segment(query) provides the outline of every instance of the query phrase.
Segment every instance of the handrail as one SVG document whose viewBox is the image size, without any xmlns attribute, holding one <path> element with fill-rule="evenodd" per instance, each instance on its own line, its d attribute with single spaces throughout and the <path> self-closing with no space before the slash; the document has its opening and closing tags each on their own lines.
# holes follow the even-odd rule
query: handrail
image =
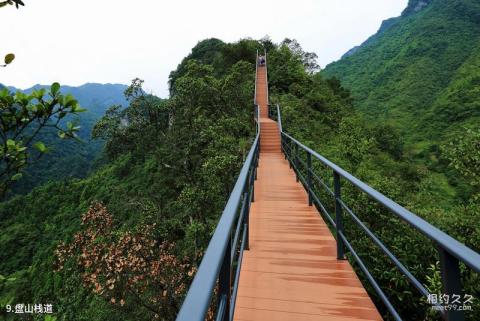
<svg viewBox="0 0 480 321">
<path fill-rule="evenodd" d="M 254 92 L 254 105 L 257 105 L 257 83 L 256 81 L 258 73 L 258 50 L 257 48 L 256 54 L 256 58 L 255 62 L 256 68 L 255 75 Z"/>
<path fill-rule="evenodd" d="M 282 121 L 281 119 L 280 108 L 279 104 L 276 104 L 277 118 L 278 125 L 280 133 L 284 132 L 283 131 Z"/>
<path fill-rule="evenodd" d="M 216 320 L 228 321 L 233 319 L 233 315 L 238 287 L 240 268 L 244 250 L 248 250 L 249 228 L 249 215 L 250 203 L 254 201 L 254 192 L 253 185 L 256 178 L 260 148 L 259 140 L 260 134 L 260 126 L 257 120 L 256 129 L 257 133 L 255 138 L 222 214 L 185 299 L 176 320 L 181 321 L 200 321 L 204 320 L 210 306 L 217 280 L 219 284 Z M 238 264 L 234 275 L 232 269 L 234 263 Z M 257 119 L 259 119 L 259 109 L 257 108 Z"/>
<path fill-rule="evenodd" d="M 265 80 L 266 84 L 267 98 L 267 107 L 269 104 L 269 97 L 268 80 L 268 70 L 267 57 L 267 53 L 265 48 L 264 50 L 265 64 L 265 76 L 266 74 Z"/>
<path fill-rule="evenodd" d="M 318 159 L 325 165 L 330 168 L 371 197 L 400 217 L 403 220 L 419 230 L 423 234 L 440 245 L 444 248 L 450 251 L 453 256 L 462 261 L 475 271 L 480 273 L 480 255 L 455 239 L 419 217 L 384 195 L 377 191 L 327 159 L 284 132 L 282 134 L 294 142 L 300 147 Z"/>
<path fill-rule="evenodd" d="M 297 175 L 297 180 L 301 180 L 309 196 L 309 205 L 315 204 L 321 208 L 320 212 L 329 220 L 337 234 L 337 255 L 338 259 L 344 259 L 345 247 L 350 251 L 371 284 L 396 321 L 402 320 L 395 309 L 345 236 L 343 228 L 343 209 L 352 217 L 354 222 L 361 228 L 398 268 L 402 274 L 406 276 L 409 282 L 424 296 L 429 296 L 429 292 L 380 240 L 357 216 L 344 202 L 341 197 L 341 178 L 346 180 L 408 224 L 436 243 L 441 263 L 441 271 L 444 290 L 444 294 L 453 295 L 461 294 L 461 286 L 459 262 L 463 262 L 475 272 L 480 273 L 480 255 L 466 246 L 395 202 L 358 179 L 337 165 L 283 131 L 280 108 L 277 103 L 276 116 L 281 134 L 281 146 L 284 153 Z M 318 180 L 335 201 L 335 222 L 319 198 L 313 191 L 312 179 Z M 312 170 L 312 156 L 333 171 L 334 188 L 333 192 Z M 464 320 L 464 311 L 453 310 L 439 311 L 444 319 L 450 321 Z M 307 153 L 307 163 L 300 160 L 298 156 L 299 148 Z M 307 172 L 306 178 L 300 173 L 299 165 L 303 166 Z"/>
</svg>

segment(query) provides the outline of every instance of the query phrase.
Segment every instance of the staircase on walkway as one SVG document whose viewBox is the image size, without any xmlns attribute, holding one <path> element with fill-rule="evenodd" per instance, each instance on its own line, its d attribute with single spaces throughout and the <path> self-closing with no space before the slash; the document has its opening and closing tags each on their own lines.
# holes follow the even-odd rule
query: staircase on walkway
<svg viewBox="0 0 480 321">
<path fill-rule="evenodd" d="M 462 278 L 460 264 L 476 273 L 480 273 L 480 255 L 382 194 L 286 133 L 282 128 L 280 108 L 276 106 L 276 122 L 269 117 L 268 79 L 267 66 L 257 66 L 255 94 L 257 134 L 189 290 L 176 321 L 202 321 L 206 320 L 229 321 L 292 321 L 317 320 L 334 321 L 383 320 L 349 262 L 344 259 L 346 251 L 362 272 L 364 278 L 391 318 L 397 321 L 403 321 L 387 294 L 389 290 L 382 287 L 354 247 L 344 229 L 344 216 L 349 215 L 349 224 L 355 224 L 390 261 L 410 284 L 426 299 L 431 295 L 422 283 L 360 218 L 342 197 L 342 182 L 350 184 L 389 213 L 429 239 L 438 253 L 443 288 L 441 294 L 451 297 L 462 293 Z M 460 309 L 446 309 L 437 302 L 430 305 L 445 321 L 465 321 L 465 312 Z M 312 161 L 331 172 L 332 177 L 325 179 L 316 174 Z M 317 188 L 323 188 L 327 196 L 318 197 Z M 327 206 L 327 202 L 334 203 L 334 208 Z"/>
<path fill-rule="evenodd" d="M 255 201 L 250 208 L 250 249 L 244 253 L 235 308 L 234 320 L 243 321 L 281 321 L 328 320 L 332 321 L 373 320 L 382 320 L 374 305 L 348 262 L 336 259 L 336 241 L 314 206 L 308 206 L 308 196 L 301 184 L 296 181 L 295 175 L 281 151 L 280 140 L 280 133 L 277 122 L 268 118 L 268 107 L 266 67 L 260 66 L 257 71 L 256 100 L 260 110 L 260 154 L 257 180 L 255 184 Z"/>
<path fill-rule="evenodd" d="M 265 65 L 263 66 L 259 66 L 257 70 L 256 88 L 256 99 L 257 105 L 260 111 L 259 113 L 260 117 L 259 121 L 260 125 L 260 150 L 264 153 L 274 152 L 280 154 L 281 152 L 281 143 L 280 134 L 277 122 L 276 122 L 269 118 L 268 111 L 268 107 L 267 70 Z"/>
</svg>

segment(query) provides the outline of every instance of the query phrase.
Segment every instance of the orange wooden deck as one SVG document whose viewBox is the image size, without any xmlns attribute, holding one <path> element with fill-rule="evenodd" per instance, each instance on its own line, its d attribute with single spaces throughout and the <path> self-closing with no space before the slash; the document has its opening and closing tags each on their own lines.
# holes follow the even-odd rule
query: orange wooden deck
<svg viewBox="0 0 480 321">
<path fill-rule="evenodd" d="M 234 319 L 240 321 L 280 321 L 284 320 L 293 321 L 318 320 L 341 321 L 364 320 L 383 320 L 378 312 L 349 263 L 336 260 L 336 244 L 332 235 L 315 207 L 309 207 L 306 192 L 300 184 L 296 182 L 295 175 L 281 153 L 279 131 L 276 123 L 268 118 L 265 67 L 259 67 L 257 79 L 257 102 L 260 108 L 261 140 L 258 179 L 255 183 L 255 201 L 252 205 L 250 213 L 250 251 L 245 251 L 241 270 L 239 288 L 235 309 Z"/>
</svg>

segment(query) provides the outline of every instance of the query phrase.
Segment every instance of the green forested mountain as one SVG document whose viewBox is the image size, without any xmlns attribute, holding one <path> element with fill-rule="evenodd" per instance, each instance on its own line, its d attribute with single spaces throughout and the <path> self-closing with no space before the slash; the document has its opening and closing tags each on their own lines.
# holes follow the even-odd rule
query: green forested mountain
<svg viewBox="0 0 480 321">
<path fill-rule="evenodd" d="M 26 196 L 16 196 L 0 205 L 0 305 L 16 302 L 53 302 L 58 320 L 145 320 L 174 318 L 191 275 L 185 269 L 192 269 L 208 241 L 242 163 L 242 159 L 254 134 L 252 98 L 253 94 L 255 49 L 259 42 L 243 41 L 236 45 L 250 48 L 246 55 L 231 59 L 216 68 L 192 59 L 184 60 L 178 69 L 183 72 L 174 80 L 175 92 L 169 100 L 163 100 L 143 93 L 138 80 L 125 92 L 130 104 L 127 109 L 110 108 L 94 128 L 94 135 L 105 140 L 104 163 L 86 178 L 51 182 L 36 188 Z M 77 265 L 74 257 L 67 261 L 61 270 L 55 250 L 61 241 L 74 242 L 74 233 L 83 229 L 82 216 L 94 201 L 102 203 L 113 216 L 113 233 L 103 237 L 101 244 L 120 245 L 130 233 L 139 241 L 148 239 L 161 244 L 161 248 L 150 247 L 152 251 L 140 255 L 149 257 L 152 269 L 135 278 L 134 267 L 128 266 L 117 274 L 120 283 L 101 285 L 109 291 L 98 291 L 88 283 L 92 272 L 107 263 L 101 262 L 93 270 Z M 106 223 L 100 220 L 109 216 L 98 205 L 90 210 L 95 228 L 101 228 Z M 105 282 L 106 271 L 96 272 L 100 281 Z M 155 235 L 138 235 L 152 229 Z M 2 310 L 2 317 L 13 317 Z"/>
<path fill-rule="evenodd" d="M 467 135 L 465 127 L 479 131 L 480 115 L 480 93 L 479 89 L 480 71 L 480 2 L 472 0 L 411 0 L 400 17 L 390 19 L 384 22 L 379 31 L 360 46 L 338 61 L 328 65 L 322 73 L 329 77 L 334 76 L 341 80 L 343 85 L 351 91 L 355 101 L 356 108 L 371 122 L 386 124 L 399 130 L 406 147 L 407 155 L 427 167 L 435 173 L 440 192 L 447 198 L 451 195 L 456 199 L 467 200 L 473 196 L 469 184 L 456 176 L 446 164 L 443 148 L 455 139 Z"/>
<path fill-rule="evenodd" d="M 296 41 L 288 40 L 276 45 L 268 39 L 257 40 L 245 39 L 235 43 L 225 43 L 217 39 L 208 39 L 198 43 L 170 76 L 171 97 L 165 100 L 143 93 L 140 80 L 135 80 L 125 92 L 129 105 L 126 109 L 110 107 L 94 127 L 93 134 L 106 142 L 103 152 L 104 162 L 85 178 L 50 182 L 0 204 L 0 306 L 17 302 L 53 302 L 56 320 L 174 320 L 192 276 L 215 227 L 255 133 L 253 109 L 255 54 L 257 49 L 268 51 L 270 93 L 272 102 L 281 104 L 284 128 L 305 144 L 320 152 L 374 187 L 474 249 L 480 251 L 479 200 L 457 204 L 450 201 L 455 196 L 441 175 L 421 163 L 411 161 L 408 148 L 396 123 L 374 123 L 355 110 L 356 102 L 338 79 L 325 77 L 324 73 L 315 73 L 315 55 L 304 51 Z M 343 198 L 431 292 L 438 291 L 439 270 L 434 247 L 421 236 L 345 184 Z M 362 233 L 346 222 L 346 233 L 379 282 L 407 320 L 436 320 L 408 283 Z M 455 148 L 446 149 L 445 164 L 459 164 L 451 175 L 466 176 L 478 172 L 475 162 L 462 157 L 476 139 L 475 132 Z M 478 277 L 466 270 L 462 272 L 467 293 L 478 295 Z M 478 320 L 478 303 L 468 320 Z M 2 310 L 0 316 L 13 319 Z M 442 193 L 446 190 L 452 193 L 447 197 Z M 330 171 L 319 175 L 331 176 Z"/>
<path fill-rule="evenodd" d="M 390 19 L 384 22 L 379 31 L 359 47 L 338 61 L 327 66 L 323 72 L 325 75 L 338 77 L 346 88 L 351 89 L 359 110 L 369 118 L 394 125 L 400 129 L 408 143 L 422 150 L 428 145 L 435 144 L 442 141 L 465 125 L 473 125 L 479 122 L 480 110 L 480 93 L 478 89 L 480 61 L 480 2 L 473 0 L 410 0 L 408 6 L 400 17 Z"/>
<path fill-rule="evenodd" d="M 63 122 L 71 121 L 81 126 L 78 135 L 80 141 L 72 140 L 59 140 L 56 129 L 43 131 L 37 138 L 42 141 L 51 149 L 34 165 L 26 170 L 21 180 L 15 183 L 10 194 L 23 194 L 35 187 L 43 184 L 50 180 L 59 180 L 74 177 L 84 177 L 91 169 L 102 148 L 103 144 L 101 140 L 92 141 L 91 132 L 95 123 L 100 119 L 108 108 L 113 105 L 127 106 L 123 93 L 127 86 L 118 84 L 104 84 L 88 83 L 79 87 L 65 86 L 60 87 L 63 93 L 73 95 L 87 111 L 75 117 L 71 116 L 65 118 Z M 28 94 L 34 91 L 48 86 L 36 85 L 22 91 Z M 9 86 L 10 91 L 16 92 L 18 89 Z"/>
<path fill-rule="evenodd" d="M 126 109 L 110 108 L 94 128 L 94 135 L 106 141 L 104 153 L 107 161 L 86 178 L 51 182 L 35 189 L 27 195 L 15 197 L 0 204 L 0 294 L 0 305 L 15 302 L 55 302 L 58 320 L 149 320 L 156 319 L 173 320 L 190 280 L 191 275 L 200 259 L 227 199 L 255 132 L 253 120 L 254 66 L 256 50 L 268 49 L 272 66 L 270 80 L 277 99 L 292 99 L 292 104 L 285 102 L 293 132 L 304 120 L 303 113 L 310 115 L 308 124 L 312 130 L 301 129 L 315 135 L 338 128 L 343 116 L 352 114 L 349 96 L 336 81 L 328 82 L 319 76 L 310 76 L 305 69 L 303 53 L 295 43 L 276 45 L 268 40 L 256 41 L 247 39 L 234 43 L 225 43 L 216 39 L 208 39 L 199 43 L 171 75 L 171 98 L 165 101 L 142 93 L 140 81 L 134 82 L 126 92 L 130 106 Z M 137 240 L 152 239 L 162 245 L 163 250 L 149 246 L 152 252 L 143 253 L 154 266 L 159 263 L 162 269 L 144 270 L 139 277 L 134 266 L 125 266 L 114 275 L 120 281 L 112 286 L 107 261 L 83 264 L 81 253 L 95 252 L 102 243 L 103 260 L 127 260 L 121 257 L 111 257 L 110 249 L 127 247 L 125 254 L 131 255 L 138 244 L 124 243 L 128 235 L 136 235 Z M 74 237 L 74 233 L 93 233 L 92 228 L 103 237 L 92 244 L 83 242 L 89 234 Z M 305 93 L 309 98 L 295 110 L 294 105 Z M 132 282 L 141 282 L 142 288 L 131 287 Z M 100 283 L 91 283 L 93 273 Z M 153 231 L 153 235 L 145 235 L 142 231 Z"/>
<path fill-rule="evenodd" d="M 380 137 L 397 137 L 402 148 L 400 168 L 384 162 L 376 162 L 376 170 L 359 175 L 388 195 L 391 188 L 380 183 L 383 179 L 375 176 L 383 169 L 385 175 L 404 172 L 405 181 L 414 182 L 411 186 L 402 188 L 394 198 L 445 231 L 478 251 L 479 247 L 478 234 L 480 167 L 480 2 L 472 0 L 411 0 L 402 15 L 384 22 L 378 32 L 358 47 L 353 49 L 338 61 L 329 65 L 322 71 L 322 75 L 339 79 L 344 87 L 351 91 L 355 108 L 369 126 L 385 127 Z M 426 260 L 432 255 L 418 248 L 413 251 L 405 241 L 390 246 L 405 248 Z M 426 317 L 409 312 L 409 319 L 422 320 Z M 404 240 L 417 238 L 406 231 Z M 420 263 L 423 269 L 430 269 L 430 281 L 434 270 Z M 475 321 L 479 316 L 475 313 L 468 317 Z M 474 286 L 471 291 L 478 293 L 478 286 Z M 355 127 L 350 130 L 357 137 Z M 395 288 L 403 288 L 395 283 Z M 464 278 L 471 280 L 471 275 Z M 464 234 L 470 235 L 469 240 Z M 399 298 L 405 295 L 397 294 Z"/>
</svg>

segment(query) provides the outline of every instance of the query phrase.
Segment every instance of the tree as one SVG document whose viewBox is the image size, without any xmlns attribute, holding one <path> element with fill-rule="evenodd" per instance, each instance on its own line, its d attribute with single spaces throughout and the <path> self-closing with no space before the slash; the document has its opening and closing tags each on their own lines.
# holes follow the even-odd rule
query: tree
<svg viewBox="0 0 480 321">
<path fill-rule="evenodd" d="M 74 268 L 79 270 L 82 277 L 83 285 L 115 306 L 119 307 L 139 305 L 153 314 L 153 318 L 158 319 L 175 315 L 181 304 L 191 278 L 195 271 L 195 267 L 187 261 L 178 259 L 173 253 L 174 244 L 160 243 L 155 238 L 155 224 L 139 227 L 134 231 L 119 232 L 115 227 L 113 217 L 102 203 L 93 203 L 88 210 L 82 217 L 82 230 L 74 235 L 73 241 L 69 244 L 62 243 L 56 248 L 57 266 L 57 272 L 62 271 L 70 260 L 74 261 Z"/>
<path fill-rule="evenodd" d="M 303 64 L 306 71 L 312 74 L 320 70 L 320 66 L 318 65 L 317 60 L 318 56 L 313 52 L 305 52 L 300 45 L 297 40 L 293 39 L 286 38 L 281 44 L 283 46 L 287 46 L 294 55 L 300 58 Z"/>
<path fill-rule="evenodd" d="M 365 125 L 360 117 L 356 116 L 352 117 L 344 118 L 340 124 L 338 137 L 341 148 L 341 153 L 344 159 L 349 161 L 352 169 L 356 168 L 372 151 L 374 145 L 374 139 L 368 135 Z"/>
<path fill-rule="evenodd" d="M 123 152 L 129 150 L 138 150 L 142 152 L 152 148 L 152 143 L 156 142 L 154 139 L 144 140 L 143 137 L 163 137 L 169 125 L 170 117 L 170 113 L 168 108 L 163 100 L 153 95 L 146 94 L 142 87 L 144 81 L 136 77 L 132 83 L 124 92 L 125 97 L 130 103 L 129 107 L 124 109 L 119 105 L 110 107 L 102 118 L 96 123 L 92 133 L 93 139 L 102 139 L 106 141 L 105 150 L 108 157 L 112 159 Z"/>
<path fill-rule="evenodd" d="M 474 194 L 473 196 L 474 200 L 480 201 L 480 129 L 465 128 L 458 138 L 454 139 L 447 144 L 443 146 L 442 150 L 445 156 L 450 163 L 450 166 L 454 167 L 470 184 L 474 190 Z"/>
<path fill-rule="evenodd" d="M 81 128 L 70 122 L 63 124 L 61 120 L 68 115 L 83 112 L 78 103 L 71 95 L 64 95 L 60 93 L 60 84 L 53 83 L 48 94 L 45 89 L 36 90 L 28 95 L 19 91 L 14 94 L 5 88 L 0 91 L 0 199 L 4 197 L 8 189 L 12 183 L 22 178 L 22 170 L 30 163 L 36 160 L 49 150 L 42 141 L 34 141 L 43 128 L 57 128 L 59 137 L 63 139 L 76 137 L 76 132 Z"/>
<path fill-rule="evenodd" d="M 389 153 L 395 160 L 400 160 L 403 154 L 404 143 L 401 136 L 398 132 L 396 128 L 389 124 L 383 123 L 378 125 L 373 128 L 373 135 L 376 141 L 378 146 L 381 150 Z"/>
</svg>

